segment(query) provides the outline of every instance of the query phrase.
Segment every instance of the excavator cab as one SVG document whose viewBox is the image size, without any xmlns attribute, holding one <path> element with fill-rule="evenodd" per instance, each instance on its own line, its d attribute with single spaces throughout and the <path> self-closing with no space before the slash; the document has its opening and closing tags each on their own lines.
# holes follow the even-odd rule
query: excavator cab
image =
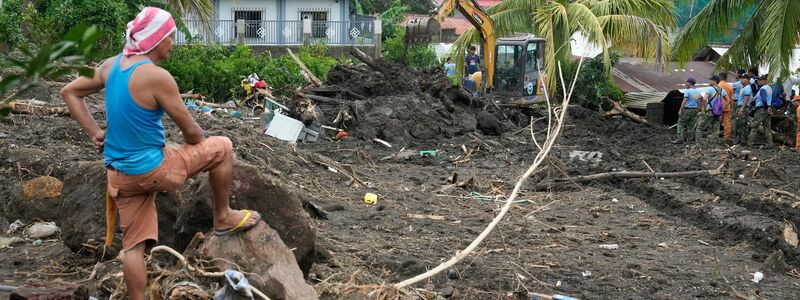
<svg viewBox="0 0 800 300">
<path fill-rule="evenodd" d="M 545 40 L 540 38 L 536 38 L 528 34 L 513 37 L 501 38 L 497 39 L 496 54 L 496 64 L 493 88 L 493 92 L 497 95 L 515 98 L 523 98 L 527 100 L 535 100 L 536 96 L 541 94 L 540 70 L 544 69 L 544 63 L 543 59 Z"/>
</svg>

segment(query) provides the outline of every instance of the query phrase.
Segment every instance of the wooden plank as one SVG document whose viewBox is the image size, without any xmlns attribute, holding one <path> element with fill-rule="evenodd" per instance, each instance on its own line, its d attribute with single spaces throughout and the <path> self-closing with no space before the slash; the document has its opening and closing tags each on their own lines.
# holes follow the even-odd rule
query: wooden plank
<svg viewBox="0 0 800 300">
<path fill-rule="evenodd" d="M 446 220 L 444 216 L 433 215 L 413 214 L 408 214 L 406 215 L 408 218 L 419 219 L 428 219 L 440 221 Z"/>
</svg>

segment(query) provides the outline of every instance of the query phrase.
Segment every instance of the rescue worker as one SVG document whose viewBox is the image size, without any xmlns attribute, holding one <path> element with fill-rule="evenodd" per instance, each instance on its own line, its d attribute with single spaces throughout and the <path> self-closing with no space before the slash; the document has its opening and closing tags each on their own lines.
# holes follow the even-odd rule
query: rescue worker
<svg viewBox="0 0 800 300">
<path fill-rule="evenodd" d="M 465 65 L 466 71 L 465 73 L 468 78 L 474 73 L 479 71 L 480 57 L 475 53 L 477 49 L 473 46 L 469 46 L 469 53 L 465 57 Z"/>
<path fill-rule="evenodd" d="M 695 78 L 689 78 L 686 80 L 687 88 L 684 93 L 684 97 L 679 110 L 679 117 L 677 129 L 677 139 L 672 142 L 678 144 L 691 141 L 695 139 L 695 133 L 698 111 L 698 102 L 701 96 L 700 91 L 695 88 L 696 82 Z"/>
<path fill-rule="evenodd" d="M 718 75 L 720 79 L 718 86 L 726 92 L 727 96 L 722 99 L 724 100 L 723 107 L 723 113 L 720 120 L 722 124 L 723 128 L 723 140 L 727 142 L 730 141 L 732 134 L 732 124 L 731 113 L 735 105 L 734 102 L 734 96 L 733 98 L 735 92 L 731 84 L 727 82 L 728 74 L 727 72 L 723 72 Z"/>
<path fill-rule="evenodd" d="M 733 121 L 732 128 L 733 126 L 732 142 L 735 144 L 744 144 L 747 142 L 749 131 L 749 117 L 746 106 L 753 94 L 750 85 L 749 86 L 750 79 L 749 75 L 745 73 L 741 73 L 738 77 L 739 81 L 733 84 L 734 91 L 735 107 L 733 117 Z"/>
<path fill-rule="evenodd" d="M 714 103 L 721 100 L 724 107 L 725 100 L 728 96 L 726 91 L 718 86 L 721 79 L 716 75 L 709 78 L 709 86 L 701 91 L 701 102 L 698 106 L 700 110 L 698 116 L 696 134 L 696 143 L 704 143 L 710 134 L 711 136 L 710 140 L 711 144 L 718 144 L 719 142 L 720 119 L 721 115 L 714 115 L 713 110 Z"/>
<path fill-rule="evenodd" d="M 773 110 L 771 106 L 772 94 L 772 88 L 767 83 L 767 75 L 762 75 L 757 78 L 758 85 L 761 87 L 750 102 L 753 103 L 754 111 L 754 115 L 750 122 L 750 130 L 748 142 L 748 146 L 753 146 L 758 133 L 762 131 L 765 136 L 765 147 L 770 149 L 773 145 L 771 123 L 771 117 L 773 114 Z"/>
</svg>

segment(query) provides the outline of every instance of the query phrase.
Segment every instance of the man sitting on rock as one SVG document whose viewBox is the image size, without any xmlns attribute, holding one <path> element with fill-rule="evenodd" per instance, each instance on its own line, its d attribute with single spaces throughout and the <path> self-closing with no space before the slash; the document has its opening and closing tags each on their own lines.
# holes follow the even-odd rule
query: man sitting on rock
<svg viewBox="0 0 800 300">
<path fill-rule="evenodd" d="M 80 77 L 63 88 L 61 92 L 71 114 L 89 135 L 98 151 L 103 151 L 108 181 L 108 194 L 117 206 L 123 235 L 123 270 L 130 300 L 144 299 L 147 276 L 144 260 L 145 250 L 157 244 L 158 228 L 155 200 L 157 192 L 178 190 L 187 178 L 204 171 L 209 172 L 209 181 L 213 190 L 214 206 L 213 227 L 215 234 L 222 235 L 249 229 L 258 223 L 261 215 L 247 210 L 239 211 L 230 208 L 229 203 L 233 164 L 232 142 L 226 137 L 217 136 L 205 138 L 203 131 L 194 120 L 182 101 L 176 82 L 167 71 L 154 64 L 167 59 L 174 43 L 175 23 L 169 12 L 148 6 L 127 24 L 126 45 L 122 54 L 105 60 L 96 70 L 93 78 Z M 102 130 L 88 112 L 84 97 L 99 92 L 105 88 L 107 131 Z M 176 148 L 165 147 L 165 137 L 162 117 L 165 111 L 181 130 L 186 144 Z"/>
</svg>

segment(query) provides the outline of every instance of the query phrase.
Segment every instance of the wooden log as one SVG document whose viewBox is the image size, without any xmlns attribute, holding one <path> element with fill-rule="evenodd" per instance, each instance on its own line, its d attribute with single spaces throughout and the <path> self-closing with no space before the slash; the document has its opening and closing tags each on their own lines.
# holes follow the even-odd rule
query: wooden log
<svg viewBox="0 0 800 300">
<path fill-rule="evenodd" d="M 312 84 L 316 86 L 320 86 L 322 85 L 322 81 L 314 75 L 298 57 L 294 54 L 290 48 L 286 48 L 287 52 L 289 55 L 298 65 L 305 74 Z"/>
<path fill-rule="evenodd" d="M 14 102 L 10 102 L 8 105 L 12 112 L 21 114 L 40 115 L 53 115 L 66 116 L 70 114 L 67 107 L 51 107 L 36 105 L 25 103 Z"/>
<path fill-rule="evenodd" d="M 612 105 L 612 109 L 601 116 L 605 117 L 609 117 L 617 115 L 621 115 L 626 117 L 636 122 L 652 126 L 647 120 L 629 111 L 622 106 L 618 102 L 609 100 Z"/>
<path fill-rule="evenodd" d="M 307 98 L 318 102 L 327 103 L 345 104 L 348 103 L 346 100 L 344 100 L 333 98 L 315 95 L 309 94 L 305 94 L 306 99 Z"/>
<path fill-rule="evenodd" d="M 553 181 L 557 182 L 584 182 L 607 179 L 620 179 L 639 178 L 652 177 L 667 178 L 682 177 L 705 176 L 715 176 L 723 173 L 721 169 L 713 169 L 711 170 L 688 171 L 682 172 L 670 172 L 666 173 L 650 172 L 629 172 L 625 171 L 619 172 L 611 172 L 565 178 L 560 178 Z"/>
<path fill-rule="evenodd" d="M 363 62 L 373 69 L 385 75 L 389 75 L 386 69 L 381 67 L 376 63 L 368 56 L 357 48 L 354 47 L 350 49 L 350 54 L 352 55 L 359 60 Z"/>
<path fill-rule="evenodd" d="M 368 99 L 362 95 L 347 89 L 336 86 L 329 86 L 327 87 L 322 87 L 309 89 L 306 91 L 313 93 L 323 95 L 328 95 L 337 93 L 341 93 L 346 94 L 355 98 L 359 100 L 363 100 Z"/>
</svg>

